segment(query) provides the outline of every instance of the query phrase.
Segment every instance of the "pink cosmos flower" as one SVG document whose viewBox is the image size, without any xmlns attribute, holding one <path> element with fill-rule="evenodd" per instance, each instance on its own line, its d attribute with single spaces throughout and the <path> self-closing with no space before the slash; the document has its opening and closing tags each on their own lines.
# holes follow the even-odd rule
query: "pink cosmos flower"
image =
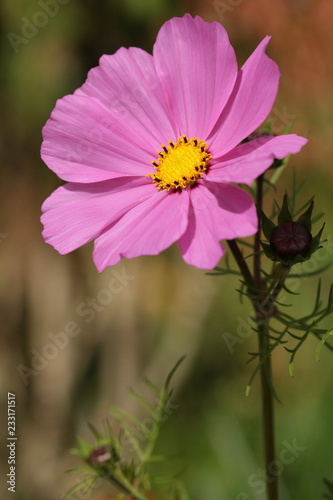
<svg viewBox="0 0 333 500">
<path fill-rule="evenodd" d="M 266 136 L 241 144 L 266 118 L 271 110 L 278 88 L 279 68 L 264 52 L 270 37 L 263 40 L 239 71 L 235 55 L 224 28 L 217 22 L 209 23 L 186 14 L 183 18 L 174 18 L 164 24 L 158 34 L 152 56 L 139 48 L 119 49 L 114 55 L 103 55 L 98 66 L 91 70 L 84 85 L 73 94 L 59 100 L 43 130 L 42 158 L 51 170 L 68 183 L 56 190 L 43 204 L 44 239 L 63 255 L 95 239 L 93 258 L 99 271 L 116 264 L 123 257 L 130 258 L 142 255 L 156 255 L 177 241 L 184 260 L 189 264 L 205 269 L 214 269 L 225 250 L 219 241 L 249 236 L 256 232 L 258 222 L 254 203 L 248 194 L 231 183 L 250 184 L 272 164 L 274 158 L 281 159 L 300 150 L 307 140 L 296 135 Z"/>
</svg>

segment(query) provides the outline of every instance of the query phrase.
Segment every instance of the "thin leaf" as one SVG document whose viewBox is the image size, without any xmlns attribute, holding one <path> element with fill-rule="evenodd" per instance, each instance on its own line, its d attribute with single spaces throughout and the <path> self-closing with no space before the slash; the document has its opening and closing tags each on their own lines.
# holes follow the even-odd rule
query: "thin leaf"
<svg viewBox="0 0 333 500">
<path fill-rule="evenodd" d="M 314 204 L 313 199 L 312 199 L 306 211 L 302 214 L 300 216 L 297 220 L 297 222 L 301 223 L 303 225 L 307 228 L 310 233 L 312 225 L 311 220 Z"/>
<path fill-rule="evenodd" d="M 237 243 L 247 247 L 253 249 L 253 244 L 247 242 L 247 241 L 240 239 L 236 238 L 235 240 Z"/>
<path fill-rule="evenodd" d="M 89 493 L 93 487 L 94 484 L 99 478 L 98 474 L 94 476 L 91 476 L 89 479 L 88 477 L 79 482 L 75 485 L 65 494 L 64 499 L 65 500 L 69 500 L 74 494 L 75 493 L 84 487 L 85 489 L 85 494 L 86 496 L 88 491 Z"/>
<path fill-rule="evenodd" d="M 287 286 L 285 282 L 281 281 L 281 285 L 284 290 L 288 293 L 292 295 L 300 295 L 300 293 L 298 292 L 294 292 L 290 289 Z"/>
<path fill-rule="evenodd" d="M 131 387 L 129 390 L 130 393 L 136 400 L 149 414 L 153 413 L 154 409 L 154 407 L 150 404 L 141 396 L 133 389 Z"/>
<path fill-rule="evenodd" d="M 301 273 L 290 273 L 287 279 L 292 278 L 296 278 L 311 277 L 321 273 L 325 271 L 329 268 L 331 267 L 333 262 L 330 262 L 324 266 L 318 269 L 318 270 Z"/>
<path fill-rule="evenodd" d="M 221 269 L 217 272 L 206 272 L 205 274 L 209 276 L 216 276 L 233 275 L 242 276 L 242 275 L 239 271 L 230 269 L 223 269 L 219 268 Z"/>
<path fill-rule="evenodd" d="M 320 308 L 321 304 L 320 298 L 321 292 L 321 279 L 319 279 L 317 289 L 315 303 L 313 310 L 313 314 L 315 314 L 318 309 Z"/>
<path fill-rule="evenodd" d="M 312 203 L 314 199 L 314 196 L 312 196 L 308 201 L 301 206 L 298 210 L 293 213 L 294 217 L 297 217 L 302 211 L 308 207 L 308 205 Z M 312 221 L 314 220 L 312 219 L 311 219 Z"/>
<path fill-rule="evenodd" d="M 136 417 L 130 413 L 123 409 L 117 407 L 113 407 L 110 411 L 111 416 L 116 419 L 120 423 L 127 420 L 137 426 L 141 426 L 141 421 Z"/>
<path fill-rule="evenodd" d="M 176 363 L 175 365 L 170 372 L 166 379 L 165 383 L 165 387 L 168 388 L 172 378 L 174 374 L 182 362 L 185 360 L 186 356 L 187 355 L 183 355 Z"/>
<path fill-rule="evenodd" d="M 100 442 L 103 438 L 102 434 L 93 426 L 94 425 L 88 422 L 88 426 L 94 435 L 97 441 Z"/>
<path fill-rule="evenodd" d="M 144 381 L 147 386 L 148 387 L 150 388 L 152 392 L 156 395 L 158 395 L 160 391 L 158 387 L 151 381 L 146 377 L 144 377 Z"/>
<path fill-rule="evenodd" d="M 315 357 L 316 361 L 319 361 L 320 355 L 322 348 L 327 341 L 330 336 L 333 336 L 333 328 L 329 330 L 328 330 L 319 343 L 315 351 Z"/>
</svg>

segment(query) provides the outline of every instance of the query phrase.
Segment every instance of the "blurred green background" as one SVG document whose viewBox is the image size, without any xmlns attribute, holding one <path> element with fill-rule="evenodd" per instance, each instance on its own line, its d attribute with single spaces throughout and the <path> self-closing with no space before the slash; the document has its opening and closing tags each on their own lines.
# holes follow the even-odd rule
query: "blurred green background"
<svg viewBox="0 0 333 500">
<path fill-rule="evenodd" d="M 181 456 L 171 468 L 186 482 L 192 500 L 248 500 L 264 498 L 253 483 L 261 478 L 262 444 L 260 425 L 260 394 L 257 380 L 248 399 L 244 391 L 253 367 L 246 364 L 248 352 L 257 349 L 254 335 L 235 345 L 232 354 L 225 341 L 225 332 L 236 333 L 251 312 L 248 304 L 239 304 L 236 278 L 213 278 L 183 263 L 175 246 L 157 257 L 143 257 L 120 263 L 115 269 L 133 278 L 87 323 L 78 313 L 79 306 L 105 289 L 113 274 L 110 268 L 99 276 L 91 260 L 92 244 L 63 257 L 41 240 L 40 204 L 61 182 L 40 160 L 41 130 L 57 100 L 81 86 L 89 69 L 97 65 L 100 55 L 113 53 L 121 46 L 138 46 L 151 51 L 158 29 L 168 19 L 188 12 L 201 15 L 206 20 L 223 22 L 241 64 L 266 34 L 273 35 L 267 52 L 279 65 L 282 75 L 279 94 L 271 115 L 276 134 L 287 125 L 291 125 L 294 132 L 309 137 L 309 144 L 291 161 L 299 181 L 306 181 L 299 204 L 315 193 L 316 211 L 326 211 L 328 247 L 324 263 L 331 259 L 333 235 L 332 196 L 333 118 L 333 34 L 332 30 L 333 4 L 330 0 L 225 0 L 221 1 L 113 0 L 28 0 L 0 0 L 1 55 L 1 92 L 0 151 L 1 159 L 0 264 L 1 322 L 0 359 L 2 419 L 1 442 L 5 444 L 7 391 L 17 394 L 17 500 L 57 500 L 76 480 L 64 472 L 80 462 L 68 453 L 77 434 L 92 440 L 87 421 L 101 427 L 111 405 L 118 405 L 145 418 L 127 392 L 130 385 L 140 392 L 144 374 L 159 384 L 182 353 L 188 356 L 176 375 L 173 402 L 180 407 L 164 425 L 158 448 Z M 276 404 L 278 454 L 293 441 L 303 448 L 291 463 L 284 465 L 281 477 L 281 500 L 323 498 L 322 476 L 333 478 L 333 413 L 332 354 L 324 350 L 319 364 L 313 359 L 317 342 L 311 338 L 296 358 L 294 379 L 288 375 L 288 354 L 282 347 L 275 352 L 274 371 L 277 389 L 283 405 Z M 39 370 L 27 372 L 54 335 L 63 331 L 73 321 L 81 330 L 64 348 L 50 348 L 48 361 L 40 361 Z M 303 294 L 294 301 L 297 315 L 311 310 L 317 280 L 305 280 L 299 290 Z M 1 498 L 10 498 L 6 485 L 8 448 L 1 446 Z M 279 182 L 275 197 L 279 202 L 286 188 L 291 186 L 291 169 Z M 322 281 L 325 293 L 333 279 L 333 271 L 327 271 Z M 93 491 L 92 499 L 102 498 L 108 490 Z"/>
</svg>

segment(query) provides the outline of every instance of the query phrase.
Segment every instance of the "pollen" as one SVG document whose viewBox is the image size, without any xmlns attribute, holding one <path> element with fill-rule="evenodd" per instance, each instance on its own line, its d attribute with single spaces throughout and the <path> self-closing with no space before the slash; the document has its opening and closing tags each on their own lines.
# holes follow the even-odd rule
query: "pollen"
<svg viewBox="0 0 333 500">
<path fill-rule="evenodd" d="M 168 189 L 166 190 L 184 189 L 192 185 L 207 172 L 209 165 L 209 161 L 212 156 L 207 151 L 208 146 L 205 141 L 199 140 L 195 138 L 188 139 L 184 134 L 175 142 L 169 141 L 169 146 L 161 145 L 162 150 L 158 152 L 158 158 L 152 162 L 157 172 L 146 176 L 152 178 L 152 182 L 156 185 L 158 190 Z"/>
</svg>

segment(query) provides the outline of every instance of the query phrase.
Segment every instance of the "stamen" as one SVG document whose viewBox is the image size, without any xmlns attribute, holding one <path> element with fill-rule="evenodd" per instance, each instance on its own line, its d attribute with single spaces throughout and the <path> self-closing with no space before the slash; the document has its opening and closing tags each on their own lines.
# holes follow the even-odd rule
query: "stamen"
<svg viewBox="0 0 333 500">
<path fill-rule="evenodd" d="M 183 135 L 178 138 L 177 142 L 169 141 L 169 146 L 161 145 L 162 151 L 158 151 L 159 158 L 155 161 L 151 162 L 157 170 L 156 173 L 146 175 L 152 178 L 152 182 L 156 185 L 158 190 L 168 189 L 169 190 L 174 189 L 175 190 L 184 189 L 196 183 L 209 168 L 209 162 L 212 156 L 207 151 L 208 146 L 205 141 L 199 140 L 195 138 L 188 139 L 187 135 Z"/>
</svg>

